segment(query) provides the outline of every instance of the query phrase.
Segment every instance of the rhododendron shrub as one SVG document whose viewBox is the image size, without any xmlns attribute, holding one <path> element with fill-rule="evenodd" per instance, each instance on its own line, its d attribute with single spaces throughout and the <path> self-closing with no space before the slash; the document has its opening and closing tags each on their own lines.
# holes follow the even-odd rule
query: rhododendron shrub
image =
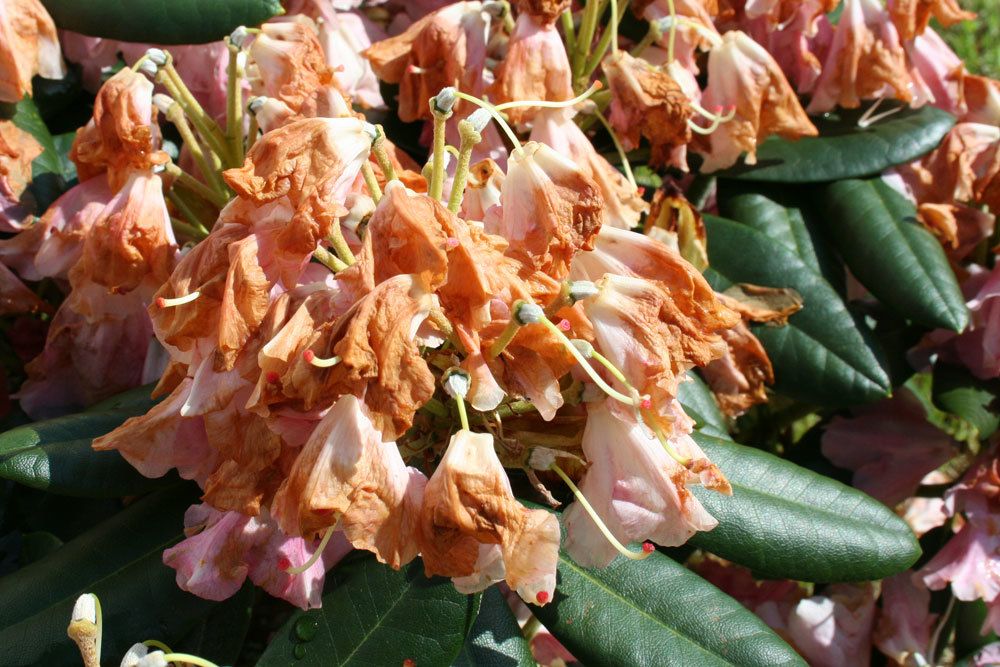
<svg viewBox="0 0 1000 667">
<path fill-rule="evenodd" d="M 1000 630 L 1000 317 L 996 214 L 1000 206 L 1000 83 L 969 70 L 939 31 L 978 18 L 955 0 L 721 0 L 382 2 L 239 0 L 192 3 L 7 0 L 0 8 L 0 477 L 4 480 L 0 521 L 0 665 L 285 665 L 289 664 L 908 665 L 993 664 Z"/>
</svg>

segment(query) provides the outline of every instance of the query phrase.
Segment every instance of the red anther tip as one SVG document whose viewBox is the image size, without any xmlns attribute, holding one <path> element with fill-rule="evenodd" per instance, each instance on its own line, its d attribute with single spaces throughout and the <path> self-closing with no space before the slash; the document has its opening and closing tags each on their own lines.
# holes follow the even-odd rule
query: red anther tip
<svg viewBox="0 0 1000 667">
<path fill-rule="evenodd" d="M 645 187 L 641 186 L 637 188 L 637 195 L 641 197 L 645 195 L 646 189 Z"/>
<path fill-rule="evenodd" d="M 453 237 L 448 237 L 445 242 L 447 247 L 451 249 L 455 248 L 459 246 L 460 242 L 457 238 Z"/>
<path fill-rule="evenodd" d="M 655 551 L 655 545 L 649 541 L 643 543 L 642 548 L 645 553 L 649 554 Z"/>
<path fill-rule="evenodd" d="M 278 373 L 274 371 L 268 371 L 265 377 L 267 383 L 272 384 L 278 384 L 280 377 Z"/>
<path fill-rule="evenodd" d="M 283 571 L 288 570 L 291 566 L 291 561 L 287 557 L 281 556 L 283 557 L 279 557 L 277 564 L 279 569 Z"/>
<path fill-rule="evenodd" d="M 650 398 L 646 398 L 641 401 L 641 408 L 646 409 L 651 409 L 652 407 L 652 402 Z"/>
<path fill-rule="evenodd" d="M 545 604 L 550 598 L 550 594 L 546 591 L 541 591 L 536 594 L 536 599 L 539 604 Z"/>
<path fill-rule="evenodd" d="M 736 110 L 736 105 L 727 105 L 724 110 L 727 114 Z"/>
<path fill-rule="evenodd" d="M 561 319 L 557 326 L 560 330 L 565 331 L 569 331 L 572 327 L 569 321 L 565 319 Z"/>
<path fill-rule="evenodd" d="M 303 358 L 307 363 L 311 363 L 315 358 L 315 352 L 310 349 L 308 349 L 303 352 Z"/>
<path fill-rule="evenodd" d="M 406 658 L 408 659 L 404 659 L 402 663 L 402 667 L 416 667 L 416 661 L 410 658 Z"/>
<path fill-rule="evenodd" d="M 599 80 L 594 82 L 594 88 L 595 90 L 599 90 L 603 88 L 604 84 L 600 81 Z"/>
<path fill-rule="evenodd" d="M 165 299 L 162 297 L 157 297 L 155 301 L 156 306 L 161 309 L 166 307 Z"/>
</svg>

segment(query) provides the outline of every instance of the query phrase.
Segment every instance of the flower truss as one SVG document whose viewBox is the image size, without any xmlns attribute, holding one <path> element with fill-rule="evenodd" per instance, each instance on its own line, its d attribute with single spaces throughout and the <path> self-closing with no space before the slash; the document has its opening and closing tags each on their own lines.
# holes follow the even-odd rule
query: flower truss
<svg viewBox="0 0 1000 667">
<path fill-rule="evenodd" d="M 833 22 L 834 0 L 635 0 L 629 9 L 649 24 L 646 36 L 631 40 L 618 33 L 628 2 L 405 2 L 405 10 L 301 0 L 287 3 L 287 14 L 211 44 L 161 48 L 61 33 L 62 50 L 97 92 L 91 120 L 76 133 L 70 154 L 79 181 L 34 220 L 23 196 L 42 145 L 11 121 L 0 123 L 0 254 L 0 314 L 50 313 L 45 347 L 27 365 L 17 399 L 29 416 L 46 418 L 91 405 L 123 390 L 155 382 L 156 406 L 93 441 L 95 451 L 115 450 L 147 478 L 176 473 L 197 483 L 203 495 L 184 515 L 185 538 L 162 553 L 182 589 L 214 601 L 233 596 L 247 580 L 304 609 L 320 606 L 325 574 L 352 550 L 365 550 L 395 570 L 420 556 L 426 574 L 447 577 L 461 593 L 479 592 L 501 580 L 529 605 L 544 606 L 554 599 L 560 548 L 583 567 L 606 567 L 620 554 L 637 561 L 719 524 L 690 489 L 733 494 L 728 479 L 691 437 L 694 423 L 676 398 L 688 370 L 700 368 L 727 414 L 734 417 L 765 401 L 775 371 L 750 322 L 783 325 L 803 304 L 796 293 L 751 285 L 717 294 L 700 273 L 708 264 L 702 220 L 679 189 L 646 197 L 625 154 L 645 145 L 651 167 L 672 170 L 676 181 L 756 162 L 759 146 L 771 136 L 794 140 L 819 134 L 809 115 L 864 107 L 863 128 L 910 107 L 942 107 L 960 119 L 940 148 L 885 178 L 919 205 L 920 218 L 959 263 L 991 234 L 1000 201 L 1000 87 L 968 72 L 932 28 L 971 18 L 951 0 L 847 0 Z M 932 511 L 926 530 L 957 518 L 954 538 L 918 573 L 884 581 L 882 605 L 927 609 L 928 590 L 950 586 L 959 600 L 984 599 L 993 628 L 1000 629 L 997 458 L 988 449 Z M 822 447 L 832 462 L 855 471 L 855 484 L 890 505 L 914 500 L 920 481 L 957 455 L 952 439 L 923 420 L 919 403 L 904 390 L 888 402 L 830 423 Z M 870 644 L 878 585 L 845 585 L 813 598 L 780 583 L 761 591 L 726 563 L 709 557 L 697 567 L 756 611 L 818 664 L 847 664 Z M 66 72 L 55 27 L 38 0 L 7 0 L 0 9 L 0 100 L 15 102 L 31 92 L 32 77 L 61 78 Z M 996 271 L 980 270 L 967 278 L 973 325 L 960 335 L 934 331 L 917 349 L 967 366 L 981 378 L 1000 376 Z M 898 614 L 895 628 L 880 623 L 875 643 L 894 660 L 926 664 L 931 618 Z M 427 164 L 416 163 L 373 119 L 422 123 Z M 100 607 L 82 597 L 73 622 L 89 666 Z M 21 281 L 62 286 L 65 297 L 55 310 Z M 898 434 L 882 431 L 907 421 L 908 468 L 893 466 Z M 535 502 L 573 496 L 561 515 L 519 502 L 523 487 Z M 166 664 L 170 658 L 140 645 L 122 665 Z M 597 150 L 591 128 L 612 141 L 614 153 Z"/>
</svg>

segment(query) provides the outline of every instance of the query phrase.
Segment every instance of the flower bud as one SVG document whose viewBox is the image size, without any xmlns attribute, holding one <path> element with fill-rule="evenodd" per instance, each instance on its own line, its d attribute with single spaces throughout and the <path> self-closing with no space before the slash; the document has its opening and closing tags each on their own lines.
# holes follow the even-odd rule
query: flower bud
<svg viewBox="0 0 1000 667">
<path fill-rule="evenodd" d="M 492 117 L 490 113 L 487 109 L 481 108 L 475 111 L 467 117 L 466 121 L 471 125 L 476 132 L 482 132 L 489 123 Z"/>
<path fill-rule="evenodd" d="M 536 323 L 540 322 L 545 317 L 544 310 L 536 304 L 524 302 L 520 302 L 514 309 L 513 317 L 519 324 L 524 325 Z"/>
<path fill-rule="evenodd" d="M 238 26 L 230 35 L 230 42 L 238 48 L 242 49 L 246 42 L 249 36 L 249 32 L 245 26 Z"/>
<path fill-rule="evenodd" d="M 579 301 L 597 295 L 599 290 L 594 282 L 583 280 L 570 282 L 568 291 L 570 299 L 574 304 Z"/>
<path fill-rule="evenodd" d="M 435 110 L 439 113 L 446 114 L 451 112 L 457 99 L 455 87 L 450 87 L 443 88 L 434 99 L 434 104 Z"/>
<path fill-rule="evenodd" d="M 167 53 L 163 50 L 155 47 L 152 47 L 146 51 L 145 57 L 159 67 L 166 65 L 168 61 Z"/>
<path fill-rule="evenodd" d="M 460 397 L 464 399 L 467 395 L 471 386 L 471 378 L 467 372 L 458 368 L 452 368 L 447 371 L 442 379 L 442 384 L 445 391 L 450 397 L 455 398 Z"/>
</svg>

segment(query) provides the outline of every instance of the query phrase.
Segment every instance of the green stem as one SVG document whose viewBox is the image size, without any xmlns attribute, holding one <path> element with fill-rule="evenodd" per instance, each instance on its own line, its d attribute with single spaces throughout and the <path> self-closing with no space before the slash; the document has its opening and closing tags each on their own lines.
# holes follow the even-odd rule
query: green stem
<svg viewBox="0 0 1000 667">
<path fill-rule="evenodd" d="M 625 175 L 632 187 L 638 189 L 626 152 L 612 127 L 602 112 L 597 107 L 594 114 L 605 128 L 612 140 L 620 157 Z"/>
<path fill-rule="evenodd" d="M 242 165 L 244 160 L 243 125 L 242 76 L 239 66 L 238 57 L 241 50 L 233 44 L 229 43 L 227 38 L 227 45 L 229 52 L 227 94 L 227 124 L 226 137 L 228 141 L 229 151 L 235 166 Z"/>
<path fill-rule="evenodd" d="M 174 178 L 177 185 L 181 186 L 206 200 L 221 209 L 229 202 L 228 198 L 222 196 L 217 192 L 178 167 L 177 165 L 171 162 L 166 165 L 165 171 Z"/>
<path fill-rule="evenodd" d="M 172 189 L 166 193 L 168 199 L 189 221 L 195 230 L 197 230 L 199 235 L 208 236 L 208 230 L 197 214 L 185 200 L 177 193 Z"/>
<path fill-rule="evenodd" d="M 568 7 L 560 16 L 564 34 L 565 47 L 568 55 L 573 56 L 575 49 L 575 45 L 576 37 L 572 11 Z"/>
<path fill-rule="evenodd" d="M 587 61 L 581 76 L 588 80 L 600 64 L 607 52 L 610 46 L 614 45 L 613 52 L 617 52 L 617 26 L 621 21 L 628 6 L 630 0 L 625 0 L 619 4 L 616 0 L 611 0 L 613 12 L 618 21 L 612 23 L 602 34 L 595 51 Z"/>
<path fill-rule="evenodd" d="M 210 161 L 204 150 L 187 121 L 187 117 L 179 104 L 173 104 L 166 112 L 167 119 L 174 124 L 191 154 L 202 175 L 219 197 L 228 200 L 227 189 L 218 172 Z"/>
<path fill-rule="evenodd" d="M 194 126 L 213 152 L 221 158 L 228 156 L 228 151 L 223 133 L 214 119 L 210 118 L 184 83 L 170 61 L 157 74 L 157 81 L 163 85 L 181 108 L 184 114 L 191 119 Z"/>
<path fill-rule="evenodd" d="M 474 148 L 482 139 L 481 134 L 474 129 L 468 121 L 462 120 L 459 125 L 461 137 L 459 157 L 447 208 L 453 213 L 458 213 L 462 203 L 468 178 L 472 152 Z"/>
<path fill-rule="evenodd" d="M 345 240 L 339 220 L 334 222 L 327 239 L 331 244 L 335 251 L 342 261 L 348 265 L 352 265 L 356 262 L 356 258 Z"/>
<path fill-rule="evenodd" d="M 396 180 L 397 176 L 393 166 L 384 147 L 386 136 L 382 125 L 376 125 L 376 138 L 373 144 L 372 150 L 383 173 L 386 182 Z"/>
<path fill-rule="evenodd" d="M 443 113 L 433 109 L 433 141 L 432 168 L 428 196 L 435 200 L 440 200 L 442 196 L 444 176 L 444 161 L 446 138 L 446 123 L 453 112 Z"/>
<path fill-rule="evenodd" d="M 313 253 L 313 257 L 322 264 L 335 273 L 345 269 L 349 266 L 335 255 L 320 245 Z"/>
<path fill-rule="evenodd" d="M 574 87 L 579 86 L 580 76 L 589 55 L 599 16 L 603 7 L 603 0 L 587 0 L 585 5 L 580 27 L 576 40 L 572 63 L 572 68 Z"/>
<path fill-rule="evenodd" d="M 366 160 L 362 167 L 362 174 L 366 185 L 373 200 L 376 204 L 382 199 L 382 192 L 370 163 Z"/>
</svg>

